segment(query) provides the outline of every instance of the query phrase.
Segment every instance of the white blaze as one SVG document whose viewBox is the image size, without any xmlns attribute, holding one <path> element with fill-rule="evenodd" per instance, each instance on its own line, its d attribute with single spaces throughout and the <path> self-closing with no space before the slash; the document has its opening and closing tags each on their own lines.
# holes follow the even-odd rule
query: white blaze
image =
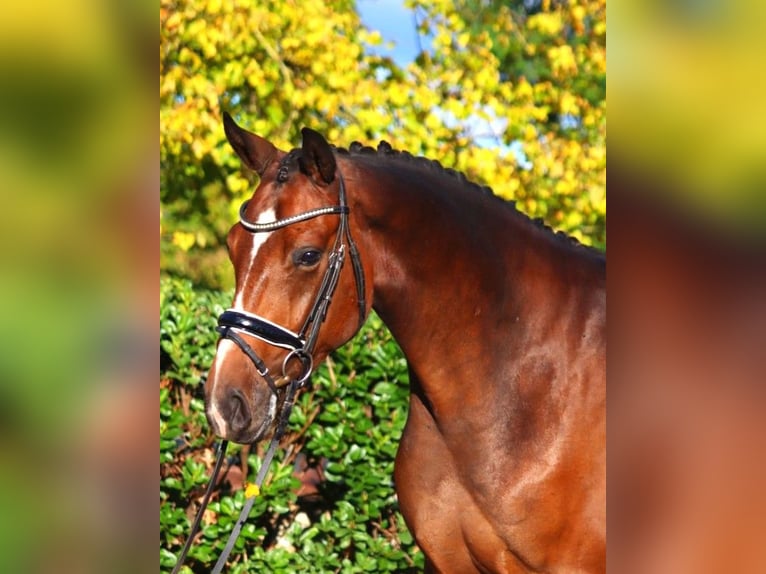
<svg viewBox="0 0 766 574">
<path fill-rule="evenodd" d="M 261 248 L 272 234 L 274 232 L 261 232 L 257 233 L 249 233 L 252 240 L 249 263 L 241 284 L 243 286 L 247 285 L 247 280 L 252 270 L 255 259 L 258 253 Z M 271 222 L 276 219 L 276 214 L 274 209 L 270 208 L 259 215 L 255 223 L 259 224 Z M 233 308 L 240 311 L 244 310 L 242 301 L 243 295 L 242 290 L 235 295 Z"/>
<path fill-rule="evenodd" d="M 211 378 L 211 387 L 210 391 L 211 403 L 209 414 L 222 433 L 226 435 L 226 422 L 217 407 L 215 391 L 218 370 L 223 364 L 231 351 L 240 351 L 234 342 L 224 338 L 219 344 L 216 356 L 216 371 Z M 247 284 L 247 280 L 252 270 L 254 262 L 259 251 L 273 232 L 248 233 L 252 240 L 249 262 L 243 278 L 240 284 L 244 288 Z M 276 220 L 275 209 L 271 208 L 258 215 L 256 223 L 267 223 Z M 236 310 L 243 311 L 243 289 L 236 293 L 232 307 Z"/>
</svg>

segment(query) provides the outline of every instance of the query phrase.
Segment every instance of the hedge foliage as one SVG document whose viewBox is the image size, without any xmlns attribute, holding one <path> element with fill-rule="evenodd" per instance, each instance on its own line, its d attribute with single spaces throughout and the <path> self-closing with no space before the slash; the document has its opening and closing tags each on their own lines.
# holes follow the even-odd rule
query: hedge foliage
<svg viewBox="0 0 766 574">
<path fill-rule="evenodd" d="M 407 370 L 402 353 L 378 317 L 372 316 L 360 333 L 316 371 L 310 387 L 302 392 L 292 413 L 289 426 L 264 487 L 229 560 L 229 572 L 421 572 L 423 560 L 399 513 L 392 480 L 395 453 L 406 418 L 408 399 Z M 171 570 L 188 532 L 214 462 L 216 443 L 205 420 L 202 380 L 213 359 L 217 335 L 214 328 L 217 315 L 230 303 L 231 294 L 194 288 L 188 280 L 162 279 L 160 286 L 160 318 L 161 340 L 160 421 L 160 562 L 162 572 Z M 203 521 L 203 528 L 190 553 L 184 572 L 208 572 L 213 567 L 244 502 L 241 475 L 237 472 L 244 449 L 231 445 L 222 479 Z M 297 496 L 301 483 L 295 472 L 296 465 L 309 468 L 309 475 L 324 477 L 310 496 Z M 246 456 L 249 480 L 253 479 L 259 467 L 258 451 Z M 253 449 L 262 452 L 266 444 Z"/>
</svg>

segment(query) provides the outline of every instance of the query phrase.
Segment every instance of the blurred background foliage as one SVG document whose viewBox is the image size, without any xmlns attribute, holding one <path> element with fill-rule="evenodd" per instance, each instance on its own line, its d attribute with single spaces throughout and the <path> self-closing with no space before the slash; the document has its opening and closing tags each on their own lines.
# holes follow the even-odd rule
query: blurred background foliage
<svg viewBox="0 0 766 574">
<path fill-rule="evenodd" d="M 497 195 L 516 200 L 519 209 L 590 244 L 605 247 L 606 175 L 606 15 L 605 0 L 445 1 L 409 2 L 415 19 L 402 25 L 414 27 L 424 47 L 414 61 L 402 66 L 376 48 L 385 44 L 380 32 L 363 25 L 354 2 L 178 0 L 160 0 L 161 270 L 213 288 L 229 288 L 233 284 L 223 242 L 240 203 L 251 193 L 255 182 L 224 141 L 221 112 L 228 109 L 243 126 L 288 150 L 300 143 L 300 128 L 307 125 L 323 133 L 330 142 L 345 148 L 355 139 L 373 145 L 380 139 L 466 173 L 470 179 L 491 186 Z"/>
<path fill-rule="evenodd" d="M 612 159 L 630 165 L 633 172 L 649 175 L 663 191 L 653 197 L 660 202 L 670 200 L 680 212 L 697 217 L 713 228 L 761 243 L 766 239 L 766 83 L 761 72 L 766 51 L 766 3 L 749 0 L 737 0 L 725 2 L 657 2 L 651 1 L 614 3 L 610 15 L 611 37 L 614 41 L 610 58 L 610 91 L 612 126 L 619 125 L 612 139 Z"/>
</svg>

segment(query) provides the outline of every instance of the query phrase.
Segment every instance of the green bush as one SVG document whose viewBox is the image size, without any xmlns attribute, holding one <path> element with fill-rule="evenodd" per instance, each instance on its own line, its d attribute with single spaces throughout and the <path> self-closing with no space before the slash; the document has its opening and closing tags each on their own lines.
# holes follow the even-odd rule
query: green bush
<svg viewBox="0 0 766 574">
<path fill-rule="evenodd" d="M 291 416 L 289 427 L 263 488 L 229 560 L 229 572 L 421 572 L 423 560 L 399 513 L 392 480 L 395 453 L 406 419 L 408 396 L 406 363 L 398 347 L 377 316 L 372 316 L 360 333 L 315 372 L 311 386 L 300 395 Z M 162 279 L 160 289 L 161 368 L 160 377 L 160 570 L 169 571 L 174 565 L 200 501 L 215 458 L 215 441 L 205 420 L 201 380 L 212 362 L 217 336 L 215 329 L 216 316 L 229 304 L 232 295 L 193 288 L 189 281 Z M 187 559 L 185 572 L 207 572 L 212 568 L 244 503 L 244 492 L 224 479 L 217 488 L 198 537 Z M 313 497 L 297 497 L 300 481 L 293 475 L 297 456 L 309 464 L 323 467 L 324 480 Z M 259 445 L 258 452 L 247 456 L 248 478 L 254 479 L 265 445 Z M 238 465 L 242 448 L 231 446 L 225 468 Z"/>
</svg>

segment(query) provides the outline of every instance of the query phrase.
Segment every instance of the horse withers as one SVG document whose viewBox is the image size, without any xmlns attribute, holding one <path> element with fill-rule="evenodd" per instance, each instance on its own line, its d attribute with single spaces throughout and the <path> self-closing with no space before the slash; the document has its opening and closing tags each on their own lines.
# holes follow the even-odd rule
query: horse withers
<svg viewBox="0 0 766 574">
<path fill-rule="evenodd" d="M 466 181 L 465 176 L 382 143 L 375 149 L 353 143 L 349 150 L 332 148 L 319 133 L 304 128 L 302 147 L 285 153 L 224 115 L 226 137 L 244 163 L 260 175 L 260 183 L 227 237 L 236 279 L 235 296 L 223 329 L 237 331 L 239 340 L 221 339 L 206 387 L 207 416 L 217 435 L 243 444 L 260 440 L 272 430 L 282 405 L 284 381 L 303 376 L 356 333 L 373 307 L 403 349 L 410 371 L 410 410 L 396 459 L 395 480 L 401 511 L 425 557 L 428 572 L 603 572 L 605 568 L 605 329 L 606 319 L 605 256 L 533 221 L 485 188 Z"/>
</svg>

